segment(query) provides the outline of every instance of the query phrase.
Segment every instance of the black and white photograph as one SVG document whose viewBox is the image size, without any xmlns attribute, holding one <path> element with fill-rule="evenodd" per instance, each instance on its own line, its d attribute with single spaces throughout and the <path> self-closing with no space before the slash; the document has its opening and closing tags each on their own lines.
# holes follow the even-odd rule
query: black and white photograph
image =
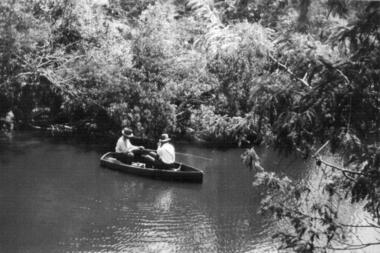
<svg viewBox="0 0 380 253">
<path fill-rule="evenodd" d="M 0 253 L 337 253 L 380 253 L 380 1 L 367 0 L 0 0 Z"/>
</svg>

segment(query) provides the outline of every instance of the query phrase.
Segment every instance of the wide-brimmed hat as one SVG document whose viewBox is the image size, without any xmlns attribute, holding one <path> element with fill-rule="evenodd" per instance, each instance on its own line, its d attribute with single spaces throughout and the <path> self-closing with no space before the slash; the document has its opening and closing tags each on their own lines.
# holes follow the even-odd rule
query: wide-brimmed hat
<svg viewBox="0 0 380 253">
<path fill-rule="evenodd" d="M 169 142 L 171 140 L 168 135 L 169 134 L 162 134 L 159 139 L 160 142 Z"/>
<path fill-rule="evenodd" d="M 133 136 L 133 133 L 131 129 L 126 127 L 121 131 L 121 132 L 123 136 L 128 137 L 128 138 Z"/>
</svg>

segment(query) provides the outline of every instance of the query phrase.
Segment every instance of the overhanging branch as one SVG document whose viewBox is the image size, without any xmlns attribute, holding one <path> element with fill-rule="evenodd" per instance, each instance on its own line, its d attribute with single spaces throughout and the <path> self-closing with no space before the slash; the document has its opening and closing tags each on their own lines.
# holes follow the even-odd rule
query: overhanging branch
<svg viewBox="0 0 380 253">
<path fill-rule="evenodd" d="M 343 250 L 341 251 L 353 250 L 357 250 L 365 248 L 371 246 L 380 245 L 380 242 L 376 242 L 372 243 L 366 243 L 354 245 L 349 244 L 345 244 L 348 246 L 344 247 L 331 247 L 333 246 L 326 247 L 329 249 L 338 251 Z"/>
<path fill-rule="evenodd" d="M 281 63 L 271 55 L 269 54 L 268 53 L 269 58 L 273 61 L 279 66 L 292 76 L 294 78 L 300 82 L 305 86 L 310 89 L 311 87 L 311 85 L 305 81 L 306 80 L 300 78 L 292 71 L 285 65 Z"/>
<path fill-rule="evenodd" d="M 349 170 L 345 169 L 333 164 L 323 160 L 324 159 L 318 158 L 319 161 L 324 164 L 330 167 L 338 170 L 344 173 L 347 173 L 355 175 L 364 175 L 363 173 L 356 171 Z"/>
</svg>

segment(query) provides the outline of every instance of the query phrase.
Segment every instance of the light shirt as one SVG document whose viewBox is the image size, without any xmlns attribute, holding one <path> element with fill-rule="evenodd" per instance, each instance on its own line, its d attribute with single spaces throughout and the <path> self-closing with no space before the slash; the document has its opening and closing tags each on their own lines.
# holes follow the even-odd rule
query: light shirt
<svg viewBox="0 0 380 253">
<path fill-rule="evenodd" d="M 169 143 L 164 143 L 164 144 L 157 148 L 157 153 L 160 158 L 162 161 L 163 162 L 167 164 L 171 164 L 175 162 L 175 150 L 173 145 Z"/>
<path fill-rule="evenodd" d="M 14 115 L 13 111 L 12 110 L 8 112 L 5 118 L 5 121 L 8 122 L 13 122 L 15 116 Z"/>
<path fill-rule="evenodd" d="M 137 147 L 132 144 L 131 143 L 129 139 L 125 139 L 125 141 L 122 135 L 118 140 L 115 149 L 115 151 L 119 153 L 127 153 L 132 151 L 136 149 Z"/>
</svg>

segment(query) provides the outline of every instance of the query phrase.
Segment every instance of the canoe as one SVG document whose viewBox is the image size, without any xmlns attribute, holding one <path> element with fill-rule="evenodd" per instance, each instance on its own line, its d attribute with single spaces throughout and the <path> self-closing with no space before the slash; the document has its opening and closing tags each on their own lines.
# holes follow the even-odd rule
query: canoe
<svg viewBox="0 0 380 253">
<path fill-rule="evenodd" d="M 114 152 L 109 152 L 100 157 L 101 166 L 120 171 L 141 176 L 157 179 L 173 181 L 189 182 L 198 183 L 202 183 L 203 179 L 203 171 L 185 164 L 181 163 L 175 163 L 175 169 L 169 170 L 163 170 L 150 167 L 144 164 L 137 160 L 132 162 L 131 164 L 126 164 L 114 158 Z"/>
</svg>

